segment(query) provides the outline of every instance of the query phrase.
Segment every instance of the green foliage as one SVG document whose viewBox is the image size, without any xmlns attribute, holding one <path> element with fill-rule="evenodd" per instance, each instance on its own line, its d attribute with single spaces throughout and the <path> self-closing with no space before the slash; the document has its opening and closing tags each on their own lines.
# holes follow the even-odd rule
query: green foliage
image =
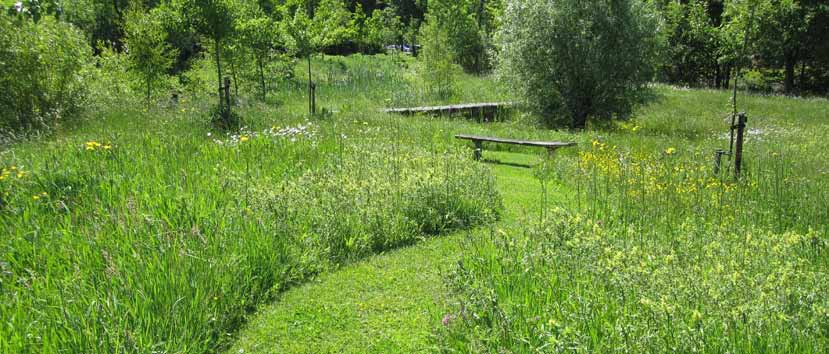
<svg viewBox="0 0 829 354">
<path fill-rule="evenodd" d="M 755 5 L 756 17 L 755 26 L 752 30 L 754 34 L 751 45 L 762 60 L 775 67 L 782 68 L 784 72 L 784 91 L 791 94 L 795 88 L 795 71 L 798 64 L 811 57 L 817 43 L 826 40 L 826 33 L 814 33 L 813 22 L 829 14 L 829 6 L 813 1 L 777 0 L 759 1 Z M 752 2 L 748 2 L 744 7 L 750 7 Z"/>
<path fill-rule="evenodd" d="M 736 66 L 749 67 L 765 74 L 763 80 L 775 84 L 761 87 L 781 86 L 780 91 L 791 93 L 796 89 L 820 91 L 827 85 L 820 68 L 827 65 L 821 52 L 826 44 L 825 32 L 829 24 L 829 7 L 819 1 L 811 0 L 796 1 L 764 0 L 742 0 L 726 1 L 698 0 L 681 2 L 654 0 L 665 25 L 661 32 L 665 36 L 666 56 L 661 66 L 662 78 L 668 82 L 686 85 L 705 85 L 720 88 L 729 86 Z M 745 49 L 746 33 L 750 37 Z"/>
<path fill-rule="evenodd" d="M 419 75 L 425 85 L 426 92 L 430 95 L 444 99 L 451 97 L 455 90 L 455 78 L 457 74 L 457 70 L 454 63 L 454 54 L 451 49 L 449 39 L 445 31 L 441 30 L 440 26 L 434 17 L 429 15 L 426 22 L 421 28 L 421 32 L 420 36 L 424 46 L 419 59 Z"/>
<path fill-rule="evenodd" d="M 394 7 L 386 7 L 385 9 L 374 11 L 368 20 L 366 25 L 370 42 L 375 43 L 379 46 L 398 44 L 402 42 L 403 38 L 403 24 L 399 16 L 397 16 Z"/>
<path fill-rule="evenodd" d="M 312 28 L 312 20 L 308 15 L 304 8 L 300 7 L 292 14 L 286 13 L 282 16 L 289 18 L 283 24 L 288 40 L 288 46 L 297 57 L 306 57 L 311 55 L 317 50 L 319 42 Z"/>
<path fill-rule="evenodd" d="M 223 78 L 221 61 L 221 54 L 222 42 L 232 35 L 235 28 L 236 14 L 232 5 L 231 0 L 182 0 L 183 2 L 181 9 L 189 18 L 194 29 L 200 34 L 207 37 L 213 41 L 214 53 L 218 80 L 217 93 L 222 92 Z M 224 115 L 230 112 L 230 107 L 226 107 L 221 94 L 218 94 L 218 111 Z"/>
<path fill-rule="evenodd" d="M 665 80 L 669 82 L 695 86 L 702 84 L 709 84 L 713 86 L 718 77 L 720 66 L 719 50 L 722 46 L 720 32 L 715 26 L 707 11 L 705 1 L 692 1 L 686 5 L 676 2 L 670 2 L 664 7 L 663 14 L 665 20 L 663 32 L 667 36 L 665 45 L 667 52 L 661 65 L 661 70 Z"/>
<path fill-rule="evenodd" d="M 208 139 L 203 130 L 193 135 L 193 122 L 175 113 L 158 118 L 121 115 L 106 124 L 127 124 L 114 132 L 111 127 L 74 137 L 29 154 L 4 155 L 2 165 L 0 229 L 6 236 L 0 242 L 0 314 L 5 320 L 0 327 L 0 348 L 4 352 L 114 352 L 129 351 L 202 352 L 218 350 L 240 326 L 247 313 L 272 298 L 274 293 L 342 264 L 415 241 L 431 233 L 488 222 L 497 214 L 498 196 L 485 166 L 467 163 L 466 150 L 437 155 L 407 143 L 393 142 L 390 129 L 364 131 L 365 124 L 386 124 L 372 119 L 346 126 L 333 122 L 320 125 L 298 121 L 280 121 L 281 126 Z M 129 130 L 130 122 L 158 119 L 152 128 Z"/>
<path fill-rule="evenodd" d="M 155 14 L 154 10 L 148 13 L 141 9 L 137 8 L 131 10 L 126 18 L 125 30 L 126 34 L 125 41 L 126 52 L 131 64 L 130 69 L 136 73 L 145 89 L 147 109 L 150 110 L 153 89 L 163 82 L 178 53 L 166 42 L 166 34 Z"/>
<path fill-rule="evenodd" d="M 351 14 L 346 8 L 343 0 L 321 0 L 315 10 L 312 24 L 314 41 L 316 46 L 320 48 L 332 47 L 352 40 L 356 34 L 355 29 L 351 27 Z"/>
<path fill-rule="evenodd" d="M 83 108 L 85 98 L 88 92 L 84 78 L 87 69 L 92 61 L 91 50 L 80 32 L 72 26 L 58 21 L 50 16 L 42 17 L 37 23 L 24 17 L 0 15 L 0 85 L 3 89 L 3 93 L 0 97 L 0 130 L 44 128 L 70 117 Z"/>
<path fill-rule="evenodd" d="M 727 92 L 661 88 L 662 100 L 636 111 L 636 119 L 609 129 L 569 135 L 581 145 L 577 153 L 557 155 L 552 182 L 558 186 L 552 214 L 541 219 L 520 214 L 510 223 L 503 223 L 462 245 L 466 252 L 447 280 L 457 297 L 435 344 L 446 352 L 584 353 L 739 352 L 804 353 L 825 352 L 829 345 L 826 329 L 829 298 L 822 295 L 829 289 L 829 262 L 827 257 L 829 174 L 824 162 L 827 157 L 825 99 L 793 99 L 777 96 L 746 95 L 743 99 L 752 112 L 745 159 L 747 169 L 738 182 L 730 173 L 713 173 L 711 151 L 728 144 L 727 124 L 717 113 L 728 100 Z M 513 192 L 505 193 L 508 210 L 519 208 L 508 203 L 517 194 L 511 174 L 497 179 Z M 497 155 L 510 163 L 523 155 L 502 153 Z M 538 206 L 537 198 L 518 204 L 530 209 Z M 549 138 L 561 135 L 561 131 L 537 134 Z M 533 134 L 525 127 L 519 134 Z"/>
<path fill-rule="evenodd" d="M 491 18 L 488 5 L 501 3 L 498 1 L 488 1 L 466 0 L 462 1 L 450 0 L 429 1 L 429 17 L 447 37 L 449 45 L 456 62 L 468 72 L 482 73 L 489 68 L 486 45 L 495 29 L 485 26 L 492 21 L 486 21 Z"/>
<path fill-rule="evenodd" d="M 39 22 L 44 16 L 59 16 L 62 12 L 60 0 L 24 0 L 22 1 L 15 1 L 13 5 L 8 8 L 8 14 L 14 16 L 18 16 L 30 19 L 35 22 Z"/>
<path fill-rule="evenodd" d="M 95 110 L 101 110 L 110 107 L 130 107 L 139 104 L 145 89 L 134 84 L 138 80 L 131 69 L 131 63 L 127 54 L 119 52 L 111 46 L 99 43 L 96 47 L 99 52 L 94 58 L 91 77 L 86 82 L 89 86 L 89 102 L 95 106 Z"/>
<path fill-rule="evenodd" d="M 561 1 L 516 1 L 509 6 L 505 12 L 503 25 L 498 35 L 500 47 L 500 72 L 510 85 L 525 98 L 530 107 L 543 116 L 545 122 L 552 125 L 566 121 L 574 128 L 583 128 L 589 118 L 604 120 L 627 117 L 646 92 L 646 85 L 653 77 L 656 42 L 656 23 L 645 5 L 635 1 L 594 1 L 590 2 L 565 0 Z"/>
<path fill-rule="evenodd" d="M 281 46 L 282 39 L 275 23 L 270 18 L 263 16 L 241 20 L 238 24 L 237 29 L 241 43 L 247 48 L 252 51 L 255 58 L 256 69 L 260 88 L 261 99 L 265 100 L 267 96 L 267 88 L 265 74 L 265 69 L 271 59 L 276 48 Z"/>
<path fill-rule="evenodd" d="M 234 29 L 235 14 L 234 9 L 230 0 L 183 0 L 183 5 L 182 10 L 190 19 L 192 26 L 198 33 L 216 41 L 220 41 L 230 36 Z"/>
</svg>

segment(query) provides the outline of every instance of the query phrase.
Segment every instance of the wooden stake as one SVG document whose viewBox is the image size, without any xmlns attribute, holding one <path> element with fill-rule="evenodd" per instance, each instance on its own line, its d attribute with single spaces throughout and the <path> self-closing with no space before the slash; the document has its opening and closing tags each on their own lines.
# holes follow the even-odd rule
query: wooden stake
<svg viewBox="0 0 829 354">
<path fill-rule="evenodd" d="M 742 158 L 744 138 L 744 133 L 747 121 L 746 113 L 742 112 L 738 114 L 737 124 L 736 126 L 737 132 L 737 136 L 735 152 L 735 178 L 738 179 L 740 178 L 742 167 Z"/>
</svg>

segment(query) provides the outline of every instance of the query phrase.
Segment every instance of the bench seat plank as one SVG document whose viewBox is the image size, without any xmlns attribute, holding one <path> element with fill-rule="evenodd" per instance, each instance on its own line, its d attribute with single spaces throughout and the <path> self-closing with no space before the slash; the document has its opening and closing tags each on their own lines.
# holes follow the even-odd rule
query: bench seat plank
<svg viewBox="0 0 829 354">
<path fill-rule="evenodd" d="M 576 142 L 561 142 L 539 141 L 533 141 L 509 139 L 489 137 L 469 135 L 456 135 L 455 137 L 458 139 L 487 142 L 510 144 L 516 145 L 541 147 L 550 148 L 558 148 L 576 146 Z"/>
</svg>

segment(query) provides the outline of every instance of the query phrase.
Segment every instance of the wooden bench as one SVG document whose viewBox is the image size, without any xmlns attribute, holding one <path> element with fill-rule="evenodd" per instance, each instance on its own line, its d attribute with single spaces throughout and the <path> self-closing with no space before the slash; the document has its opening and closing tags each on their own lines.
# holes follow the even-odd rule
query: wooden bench
<svg viewBox="0 0 829 354">
<path fill-rule="evenodd" d="M 480 160 L 482 156 L 483 146 L 483 142 L 528 146 L 541 147 L 546 148 L 551 155 L 559 148 L 575 146 L 578 145 L 574 142 L 559 142 L 537 141 L 532 141 L 508 139 L 489 137 L 466 135 L 456 135 L 455 138 L 463 140 L 469 140 L 473 142 L 475 146 L 474 155 L 476 160 Z"/>
</svg>

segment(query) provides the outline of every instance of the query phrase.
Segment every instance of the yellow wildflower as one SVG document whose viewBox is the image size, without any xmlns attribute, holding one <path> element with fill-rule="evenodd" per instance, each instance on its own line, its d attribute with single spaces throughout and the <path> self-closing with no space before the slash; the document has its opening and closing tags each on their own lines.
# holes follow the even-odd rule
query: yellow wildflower
<svg viewBox="0 0 829 354">
<path fill-rule="evenodd" d="M 87 151 L 93 151 L 102 146 L 101 145 L 101 144 L 95 141 L 90 141 L 85 143 L 85 147 Z"/>
<path fill-rule="evenodd" d="M 701 312 L 697 310 L 693 310 L 692 315 L 692 320 L 693 322 L 697 322 L 701 320 L 703 316 Z"/>
<path fill-rule="evenodd" d="M 664 152 L 668 155 L 673 155 L 676 151 L 676 149 L 672 147 L 668 147 Z"/>
<path fill-rule="evenodd" d="M 36 195 L 31 198 L 35 201 L 36 201 L 40 199 L 40 196 Z"/>
<path fill-rule="evenodd" d="M 248 137 L 244 135 L 240 137 L 240 142 L 245 142 L 249 140 L 249 137 Z"/>
</svg>

